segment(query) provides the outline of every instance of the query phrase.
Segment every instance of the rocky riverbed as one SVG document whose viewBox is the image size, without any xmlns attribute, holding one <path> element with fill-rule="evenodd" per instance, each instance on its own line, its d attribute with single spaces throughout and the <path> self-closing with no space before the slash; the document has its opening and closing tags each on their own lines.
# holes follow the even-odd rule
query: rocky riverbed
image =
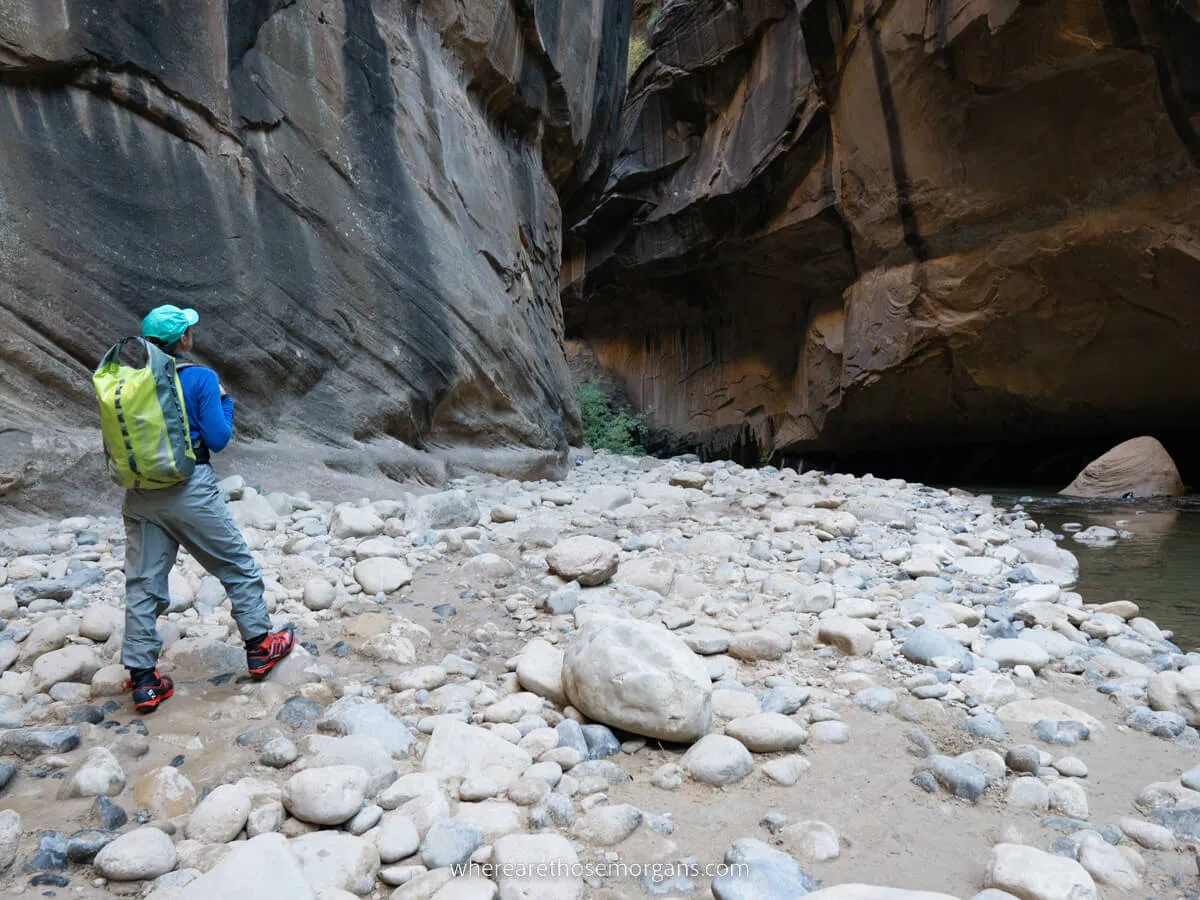
<svg viewBox="0 0 1200 900">
<path fill-rule="evenodd" d="M 0 891 L 3 895 L 200 900 L 253 897 L 271 900 L 708 897 L 724 900 L 948 900 L 1068 900 L 1195 896 L 1200 806 L 1200 655 L 1186 653 L 1128 600 L 1096 606 L 1075 591 L 1077 559 L 1020 509 L 1002 511 L 985 497 L 891 480 L 600 455 L 579 459 L 565 482 L 528 483 L 467 479 L 405 500 L 330 502 L 283 494 L 261 495 L 235 476 L 222 484 L 265 573 L 273 620 L 294 622 L 303 645 L 262 684 L 245 679 L 244 656 L 220 585 L 184 555 L 172 576 L 161 669 L 176 679 L 177 695 L 152 717 L 135 716 L 118 661 L 123 624 L 121 520 L 77 517 L 0 531 Z"/>
</svg>

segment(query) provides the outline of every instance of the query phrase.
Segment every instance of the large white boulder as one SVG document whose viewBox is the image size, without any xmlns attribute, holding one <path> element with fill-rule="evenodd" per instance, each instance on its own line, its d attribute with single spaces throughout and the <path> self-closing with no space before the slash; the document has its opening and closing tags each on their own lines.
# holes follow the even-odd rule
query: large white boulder
<svg viewBox="0 0 1200 900">
<path fill-rule="evenodd" d="M 1177 496 L 1184 494 L 1184 486 L 1175 463 L 1163 445 L 1153 437 L 1143 436 L 1123 442 L 1088 464 L 1072 483 L 1061 491 L 1063 495 L 1090 498 Z"/>
<path fill-rule="evenodd" d="M 706 666 L 680 638 L 660 626 L 633 620 L 595 619 L 579 630 L 570 642 L 564 657 L 562 680 L 567 697 L 576 708 L 594 720 L 644 736 L 671 741 L 692 742 L 708 732 L 711 722 L 711 679 Z"/>
</svg>

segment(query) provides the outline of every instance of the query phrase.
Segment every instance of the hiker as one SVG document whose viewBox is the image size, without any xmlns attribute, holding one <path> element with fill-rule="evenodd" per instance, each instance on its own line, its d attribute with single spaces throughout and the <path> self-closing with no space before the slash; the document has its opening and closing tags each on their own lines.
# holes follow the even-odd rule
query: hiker
<svg viewBox="0 0 1200 900">
<path fill-rule="evenodd" d="M 167 579 L 181 545 L 224 586 L 231 602 L 233 616 L 246 646 L 247 667 L 251 677 L 262 678 L 295 647 L 293 626 L 272 633 L 261 573 L 223 499 L 210 464 L 211 455 L 224 449 L 232 435 L 234 405 L 212 370 L 189 362 L 182 356 L 193 348 L 192 328 L 200 318 L 194 310 L 164 304 L 153 309 L 142 321 L 142 336 L 174 357 L 196 463 L 189 478 L 167 487 L 127 489 L 123 509 L 126 537 L 126 627 L 121 661 L 130 672 L 135 709 L 142 713 L 152 712 L 174 693 L 174 683 L 155 668 L 162 645 L 155 621 L 171 605 Z"/>
</svg>

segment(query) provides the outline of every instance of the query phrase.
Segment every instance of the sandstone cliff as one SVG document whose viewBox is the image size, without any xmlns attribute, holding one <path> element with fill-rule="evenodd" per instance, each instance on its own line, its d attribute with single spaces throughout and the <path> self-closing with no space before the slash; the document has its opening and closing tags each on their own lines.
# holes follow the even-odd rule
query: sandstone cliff
<svg viewBox="0 0 1200 900">
<path fill-rule="evenodd" d="M 100 480 L 90 371 L 109 344 L 136 331 L 142 313 L 163 301 L 197 308 L 202 316 L 197 355 L 217 368 L 238 405 L 239 433 L 285 446 L 329 447 L 341 467 L 376 466 L 397 477 L 412 474 L 404 442 L 455 464 L 526 475 L 559 470 L 580 427 L 561 345 L 561 201 L 583 202 L 603 173 L 602 158 L 624 91 L 626 42 L 633 0 L 422 0 L 185 0 L 118 5 L 70 0 L 0 0 L 0 495 L 71 473 Z"/>
<path fill-rule="evenodd" d="M 1052 436 L 1131 435 L 1194 419 L 1200 405 L 1199 305 L 1194 294 L 1200 281 L 1200 14 L 1194 0 L 927 0 L 811 0 L 667 0 L 649 33 L 650 54 L 631 79 L 617 158 L 601 202 L 575 230 L 563 274 L 567 336 L 583 339 L 639 406 L 649 410 L 662 442 L 752 457 Z"/>
</svg>

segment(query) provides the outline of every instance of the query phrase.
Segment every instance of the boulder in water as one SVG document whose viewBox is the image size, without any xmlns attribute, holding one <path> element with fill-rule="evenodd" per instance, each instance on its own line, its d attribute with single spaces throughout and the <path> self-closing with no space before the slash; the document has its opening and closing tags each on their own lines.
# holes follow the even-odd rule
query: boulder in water
<svg viewBox="0 0 1200 900">
<path fill-rule="evenodd" d="M 1143 436 L 1123 442 L 1092 462 L 1060 493 L 1067 496 L 1087 498 L 1139 498 L 1163 496 L 1179 496 L 1185 493 L 1184 486 L 1174 461 L 1160 442 L 1153 437 Z"/>
</svg>

